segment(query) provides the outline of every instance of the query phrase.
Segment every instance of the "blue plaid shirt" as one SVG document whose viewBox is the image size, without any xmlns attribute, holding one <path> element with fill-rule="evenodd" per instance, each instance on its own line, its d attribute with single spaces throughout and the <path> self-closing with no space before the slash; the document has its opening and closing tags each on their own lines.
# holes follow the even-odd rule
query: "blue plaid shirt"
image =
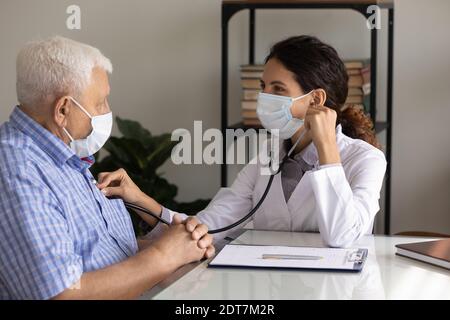
<svg viewBox="0 0 450 320">
<path fill-rule="evenodd" d="M 0 299 L 46 299 L 57 295 L 77 282 L 83 273 L 103 268 L 122 261 L 135 254 L 138 249 L 130 218 L 121 200 L 109 200 L 95 186 L 93 177 L 89 170 L 90 164 L 76 156 L 64 142 L 48 131 L 16 107 L 10 117 L 10 121 L 3 124 L 0 128 Z"/>
</svg>

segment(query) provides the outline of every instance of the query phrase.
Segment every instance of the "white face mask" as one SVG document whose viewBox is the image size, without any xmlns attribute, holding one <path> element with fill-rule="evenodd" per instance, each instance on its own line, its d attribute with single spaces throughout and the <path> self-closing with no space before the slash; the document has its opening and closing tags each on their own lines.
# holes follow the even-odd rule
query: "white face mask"
<svg viewBox="0 0 450 320">
<path fill-rule="evenodd" d="M 294 98 L 270 94 L 262 93 L 259 94 L 257 106 L 257 114 L 262 124 L 266 129 L 270 130 L 272 134 L 278 135 L 282 139 L 288 139 L 292 137 L 303 124 L 305 120 L 293 118 L 291 111 L 291 107 L 294 102 L 311 94 L 314 91 L 312 91 L 304 95 Z"/>
<path fill-rule="evenodd" d="M 113 123 L 112 112 L 107 113 L 102 115 L 92 117 L 74 98 L 70 97 L 70 98 L 91 120 L 92 131 L 86 138 L 82 139 L 74 140 L 72 136 L 69 133 L 66 128 L 62 128 L 71 140 L 70 146 L 74 153 L 81 158 L 87 157 L 92 155 L 99 151 L 103 146 L 106 142 L 110 136 L 112 128 Z"/>
</svg>

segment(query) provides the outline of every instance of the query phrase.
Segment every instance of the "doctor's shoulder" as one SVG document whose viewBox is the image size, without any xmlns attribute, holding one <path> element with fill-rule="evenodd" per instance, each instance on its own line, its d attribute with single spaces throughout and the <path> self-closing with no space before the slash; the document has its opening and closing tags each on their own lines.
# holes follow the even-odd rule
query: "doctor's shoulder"
<svg viewBox="0 0 450 320">
<path fill-rule="evenodd" d="M 370 168 L 382 170 L 384 172 L 386 168 L 387 163 L 385 155 L 383 151 L 363 140 L 359 139 L 352 138 L 344 135 L 343 139 L 344 139 L 340 152 L 342 164 L 344 167 L 359 168 Z"/>
</svg>

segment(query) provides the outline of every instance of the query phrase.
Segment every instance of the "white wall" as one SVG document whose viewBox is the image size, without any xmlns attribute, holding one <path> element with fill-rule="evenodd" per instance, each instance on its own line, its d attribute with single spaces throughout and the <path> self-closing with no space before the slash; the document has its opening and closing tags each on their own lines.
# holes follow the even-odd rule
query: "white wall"
<svg viewBox="0 0 450 320">
<path fill-rule="evenodd" d="M 450 63 L 450 1 L 415 1 L 403 0 L 397 2 L 398 12 L 396 24 L 394 100 L 393 171 L 393 199 L 392 208 L 393 214 L 392 223 L 393 231 L 417 229 L 438 231 L 450 233 Z"/>
<path fill-rule="evenodd" d="M 220 0 L 136 0 L 126 1 L 112 0 L 78 1 L 54 0 L 0 0 L 0 122 L 6 121 L 15 103 L 15 55 L 24 42 L 37 37 L 59 34 L 98 46 L 113 62 L 115 70 L 111 79 L 112 88 L 111 105 L 115 114 L 125 118 L 137 119 L 154 133 L 169 132 L 178 127 L 192 129 L 194 120 L 203 120 L 204 128 L 220 127 Z M 421 1 L 417 0 L 396 0 L 394 102 L 394 116 L 392 198 L 392 232 L 416 229 L 450 233 L 450 153 L 449 148 L 450 90 L 450 41 L 448 35 L 450 28 L 450 2 L 446 0 Z M 290 35 L 313 34 L 335 46 L 343 58 L 349 59 L 369 56 L 369 31 L 365 28 L 362 16 L 354 12 L 336 10 L 324 11 L 313 10 L 299 11 L 258 11 L 257 16 L 257 60 L 262 61 L 271 44 Z M 163 169 L 168 179 L 179 186 L 179 200 L 192 200 L 199 197 L 212 197 L 218 189 L 220 180 L 219 167 L 194 165 L 178 167 L 168 163 Z M 232 18 L 230 26 L 230 123 L 239 121 L 239 64 L 247 62 L 247 12 L 241 12 Z M 70 31 L 65 28 L 66 9 L 69 4 L 81 5 L 82 12 L 82 31 Z M 386 32 L 382 30 L 380 36 L 380 88 L 385 86 L 384 64 Z M 378 95 L 379 101 L 385 101 L 385 91 L 381 89 Z M 238 168 L 233 168 L 230 178 L 234 176 Z"/>
</svg>

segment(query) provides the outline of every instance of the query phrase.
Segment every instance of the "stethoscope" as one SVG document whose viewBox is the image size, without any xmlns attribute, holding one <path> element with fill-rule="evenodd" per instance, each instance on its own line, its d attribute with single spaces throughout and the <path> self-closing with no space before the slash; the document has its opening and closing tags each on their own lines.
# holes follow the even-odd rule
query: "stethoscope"
<svg viewBox="0 0 450 320">
<path fill-rule="evenodd" d="M 256 212 L 264 202 L 271 187 L 274 177 L 280 173 L 284 164 L 290 156 L 295 149 L 298 144 L 303 138 L 307 131 L 308 130 L 304 130 L 293 146 L 291 148 L 287 154 L 283 158 L 281 162 L 277 171 L 271 174 L 266 187 L 263 194 L 260 199 L 250 212 L 239 220 L 227 226 L 220 228 L 207 231 L 210 234 L 214 234 L 223 232 L 231 229 L 243 223 L 255 214 Z M 128 202 L 124 202 L 125 206 L 130 209 L 141 211 L 151 216 L 161 222 L 167 225 L 171 223 L 150 211 L 142 207 Z M 269 169 L 271 166 L 272 160 L 271 153 L 270 156 Z"/>
</svg>

